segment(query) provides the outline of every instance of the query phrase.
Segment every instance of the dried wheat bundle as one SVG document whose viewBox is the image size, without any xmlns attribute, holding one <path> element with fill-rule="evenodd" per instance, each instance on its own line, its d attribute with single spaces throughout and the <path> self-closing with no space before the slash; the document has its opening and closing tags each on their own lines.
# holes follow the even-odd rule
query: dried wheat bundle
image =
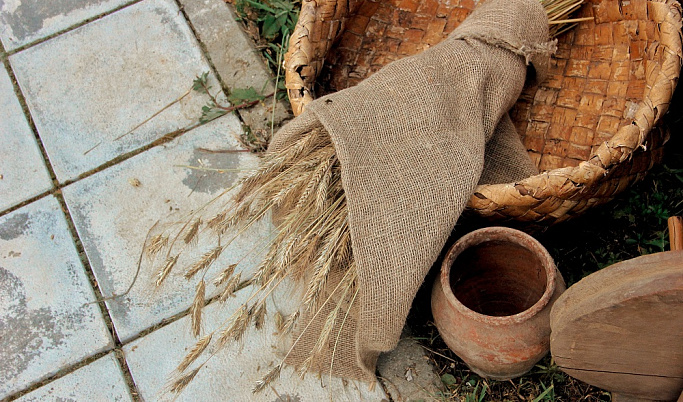
<svg viewBox="0 0 683 402">
<path fill-rule="evenodd" d="M 278 230 L 253 278 L 243 278 L 235 269 L 240 262 L 230 265 L 211 280 L 219 290 L 219 300 L 225 301 L 241 288 L 252 284 L 256 291 L 230 318 L 223 327 L 202 336 L 178 366 L 175 377 L 169 387 L 172 392 L 181 392 L 210 358 L 229 342 L 239 341 L 251 324 L 261 329 L 267 313 L 266 298 L 286 279 L 302 283 L 305 290 L 299 309 L 285 318 L 278 313 L 273 314 L 280 335 L 290 334 L 302 314 L 328 314 L 310 355 L 298 369 L 301 376 L 310 370 L 320 372 L 330 369 L 334 359 L 323 355 L 333 353 L 342 331 L 334 332 L 335 325 L 343 327 L 357 294 L 357 275 L 354 263 L 346 200 L 341 178 L 341 168 L 329 135 L 321 128 L 315 128 L 286 148 L 266 153 L 259 168 L 240 182 L 239 188 L 222 210 L 212 216 L 203 217 L 200 210 L 173 233 L 158 234 L 149 241 L 145 249 L 150 258 L 166 250 L 155 277 L 156 286 L 160 286 L 176 266 L 179 254 L 196 240 L 200 232 L 208 233 L 216 239 L 215 246 L 183 271 L 187 279 L 200 276 L 190 314 L 194 336 L 199 336 L 206 289 L 206 271 L 231 242 L 221 242 L 226 236 L 234 238 L 272 211 L 277 215 Z M 540 0 L 548 15 L 553 36 L 562 33 L 578 20 L 568 19 L 569 14 L 578 9 L 584 0 Z M 278 376 L 287 356 L 254 387 L 255 392 L 262 390 Z M 202 356 L 212 341 L 217 345 L 203 363 L 193 364 Z M 299 328 L 297 342 L 306 328 Z M 337 280 L 328 280 L 333 274 Z"/>
<path fill-rule="evenodd" d="M 281 335 L 290 334 L 302 312 L 314 311 L 332 300 L 328 292 L 323 300 L 327 280 L 331 272 L 343 272 L 343 278 L 334 291 L 341 300 L 354 293 L 355 274 L 344 192 L 341 183 L 340 167 L 328 135 L 321 129 L 315 129 L 282 152 L 265 154 L 259 168 L 240 182 L 240 187 L 224 210 L 204 219 L 199 211 L 177 229 L 156 234 L 147 242 L 144 252 L 149 259 L 161 261 L 154 274 L 155 286 L 160 287 L 176 267 L 181 253 L 196 242 L 201 232 L 216 238 L 216 245 L 183 271 L 186 280 L 201 275 L 190 311 L 193 335 L 199 337 L 201 333 L 201 320 L 206 294 L 206 272 L 212 264 L 230 244 L 230 240 L 221 244 L 221 239 L 227 236 L 233 239 L 275 208 L 280 212 L 278 233 L 253 277 L 245 279 L 236 270 L 239 262 L 227 266 L 212 281 L 219 290 L 218 301 L 226 301 L 238 290 L 250 285 L 256 286 L 257 291 L 245 304 L 232 315 L 225 326 L 202 336 L 177 367 L 176 377 L 169 386 L 170 391 L 179 392 L 187 386 L 203 365 L 188 370 L 214 339 L 217 345 L 216 351 L 231 342 L 240 340 L 251 324 L 259 329 L 263 326 L 266 314 L 266 299 L 279 284 L 287 278 L 308 284 L 299 310 L 285 317 L 276 314 L 276 324 Z M 331 338 L 331 322 L 349 312 L 338 301 L 328 318 L 330 323 L 325 338 L 320 340 L 320 349 Z M 254 391 L 260 390 L 277 377 L 282 365 L 278 365 L 255 386 Z M 302 377 L 320 353 L 314 350 L 309 361 L 300 371 Z"/>
</svg>

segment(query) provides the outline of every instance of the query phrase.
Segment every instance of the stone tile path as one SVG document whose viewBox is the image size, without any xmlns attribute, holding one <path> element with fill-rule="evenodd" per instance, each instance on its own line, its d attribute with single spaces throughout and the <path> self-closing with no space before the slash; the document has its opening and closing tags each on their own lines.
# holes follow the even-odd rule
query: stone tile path
<svg viewBox="0 0 683 402">
<path fill-rule="evenodd" d="M 63 368 L 77 363 L 84 359 L 113 347 L 112 338 L 97 304 L 92 304 L 96 299 L 68 228 L 67 222 L 60 206 L 54 196 L 48 196 L 0 218 L 0 287 L 1 291 L 0 330 L 0 359 L 3 363 L 0 370 L 0 398 L 21 390 L 35 382 L 53 375 Z"/>
<path fill-rule="evenodd" d="M 210 69 L 198 46 L 189 27 L 173 1 L 147 0 L 135 4 L 40 44 L 10 56 L 9 60 L 58 180 L 63 183 L 133 150 L 137 149 L 158 138 L 159 134 L 173 131 L 191 124 L 201 115 L 201 108 L 208 99 L 193 92 L 181 102 L 125 137 L 116 139 L 186 92 L 192 84 L 193 78 Z"/>
<path fill-rule="evenodd" d="M 236 181 L 240 172 L 257 166 L 257 157 L 240 150 L 238 139 L 246 123 L 254 130 L 268 130 L 272 115 L 278 123 L 287 117 L 283 105 L 265 105 L 224 117 L 186 132 L 178 130 L 196 123 L 209 97 L 190 90 L 194 78 L 207 71 L 210 85 L 216 90 L 251 86 L 273 90 L 268 71 L 235 20 L 231 9 L 221 0 L 58 0 L 52 1 L 0 0 L 0 214 L 0 400 L 150 401 L 172 399 L 164 389 L 171 372 L 195 340 L 190 334 L 187 312 L 195 285 L 181 276 L 170 276 L 162 293 L 151 291 L 151 273 L 143 268 L 135 285 L 123 296 L 136 275 L 140 251 L 148 230 L 157 222 L 183 216 L 200 207 Z M 309 376 L 302 380 L 288 367 L 277 384 L 256 396 L 251 393 L 253 383 L 271 368 L 282 352 L 271 327 L 248 333 L 243 342 L 217 354 L 179 399 L 196 401 L 251 400 L 283 401 L 356 400 L 403 400 L 392 388 L 388 396 L 379 381 L 372 390 L 365 384 Z M 217 269 L 272 237 L 272 227 L 266 222 L 255 226 L 222 254 Z M 223 305 L 207 305 L 203 331 L 209 331 L 251 293 L 247 287 Z M 256 252 L 239 265 L 247 277 L 260 258 Z M 398 356 L 391 363 L 396 374 L 413 363 Z M 140 123 L 178 98 L 177 102 L 129 134 Z M 271 309 L 286 309 L 290 298 L 282 296 Z M 214 153 L 206 150 L 227 150 L 238 152 Z"/>
</svg>

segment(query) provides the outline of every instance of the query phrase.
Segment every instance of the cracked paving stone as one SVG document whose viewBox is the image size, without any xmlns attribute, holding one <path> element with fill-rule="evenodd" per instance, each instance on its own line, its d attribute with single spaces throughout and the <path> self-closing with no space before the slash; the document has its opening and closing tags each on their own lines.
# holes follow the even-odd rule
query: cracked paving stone
<svg viewBox="0 0 683 402">
<path fill-rule="evenodd" d="M 64 215 L 58 202 L 52 195 L 0 217 L 0 340 L 0 400 L 52 375 L 88 357 L 112 347 L 112 341 L 98 305 L 93 303 L 95 296 L 70 235 Z"/>
</svg>

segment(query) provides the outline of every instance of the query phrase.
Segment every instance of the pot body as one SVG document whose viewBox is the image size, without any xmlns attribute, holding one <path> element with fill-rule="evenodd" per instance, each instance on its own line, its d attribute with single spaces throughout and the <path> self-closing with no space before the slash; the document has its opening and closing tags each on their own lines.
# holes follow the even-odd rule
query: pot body
<svg viewBox="0 0 683 402">
<path fill-rule="evenodd" d="M 540 243 L 525 233 L 512 229 L 500 227 L 479 229 L 466 235 L 453 245 L 444 259 L 440 275 L 435 282 L 432 294 L 432 309 L 436 326 L 445 342 L 473 371 L 484 377 L 499 380 L 505 380 L 520 376 L 527 372 L 549 351 L 550 325 L 549 315 L 553 303 L 566 288 L 564 281 L 547 251 Z"/>
</svg>

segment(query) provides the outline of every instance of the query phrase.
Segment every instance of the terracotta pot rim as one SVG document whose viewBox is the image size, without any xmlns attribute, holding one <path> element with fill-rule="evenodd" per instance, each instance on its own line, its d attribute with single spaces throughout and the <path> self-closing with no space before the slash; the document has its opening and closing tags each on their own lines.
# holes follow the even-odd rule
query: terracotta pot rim
<svg viewBox="0 0 683 402">
<path fill-rule="evenodd" d="M 518 230 L 505 227 L 494 226 L 476 230 L 461 237 L 448 251 L 441 267 L 440 281 L 442 289 L 448 303 L 466 317 L 492 325 L 506 325 L 522 323 L 538 314 L 550 301 L 555 291 L 556 269 L 554 262 L 546 249 L 535 239 L 529 235 Z M 453 293 L 450 284 L 450 275 L 451 267 L 456 258 L 467 248 L 484 243 L 497 240 L 505 241 L 523 246 L 533 252 L 539 259 L 546 273 L 546 285 L 544 293 L 538 301 L 529 308 L 517 314 L 506 316 L 491 316 L 479 313 L 467 307 L 458 300 Z"/>
</svg>

